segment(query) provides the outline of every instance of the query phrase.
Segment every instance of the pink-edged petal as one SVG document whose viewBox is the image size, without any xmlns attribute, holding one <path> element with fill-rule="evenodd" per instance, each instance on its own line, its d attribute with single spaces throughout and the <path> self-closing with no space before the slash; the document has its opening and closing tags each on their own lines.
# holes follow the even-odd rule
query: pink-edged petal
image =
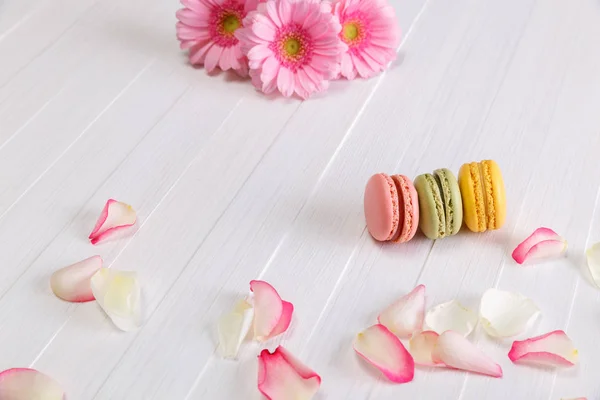
<svg viewBox="0 0 600 400">
<path fill-rule="evenodd" d="M 293 308 L 289 302 L 284 308 L 284 303 L 278 293 L 269 283 L 258 280 L 254 280 L 250 282 L 250 288 L 254 295 L 254 308 L 255 312 L 254 325 L 254 338 L 260 341 L 264 341 L 274 336 L 275 329 L 280 330 L 279 334 L 285 331 L 289 325 L 289 321 L 285 321 L 288 317 L 290 321 Z"/>
<path fill-rule="evenodd" d="M 600 243 L 596 243 L 587 250 L 586 253 L 587 262 L 590 273 L 595 284 L 600 287 Z"/>
<path fill-rule="evenodd" d="M 483 328 L 490 336 L 503 338 L 522 334 L 540 314 L 540 310 L 532 300 L 521 294 L 503 291 L 492 288 L 486 291 L 482 297 L 480 308 L 480 321 Z"/>
<path fill-rule="evenodd" d="M 92 232 L 89 236 L 92 244 L 96 244 L 105 239 L 110 235 L 120 230 L 134 225 L 136 221 L 136 212 L 131 206 L 125 203 L 117 201 L 113 199 L 109 199 L 106 204 Z"/>
<path fill-rule="evenodd" d="M 223 358 L 236 358 L 240 347 L 247 335 L 252 325 L 254 313 L 252 306 L 245 300 L 240 300 L 235 306 L 233 310 L 220 318 L 218 326 L 219 338 L 219 349 Z"/>
<path fill-rule="evenodd" d="M 289 327 L 291 323 L 294 307 L 292 303 L 286 301 L 282 301 L 283 309 L 279 320 L 277 324 L 268 336 L 267 339 L 269 339 L 285 332 Z"/>
<path fill-rule="evenodd" d="M 354 342 L 354 349 L 361 357 L 381 371 L 390 381 L 397 383 L 405 383 L 413 380 L 415 367 L 413 358 L 398 338 L 389 330 L 384 325 L 378 324 L 370 327 L 358 334 Z"/>
<path fill-rule="evenodd" d="M 312 399 L 319 389 L 321 383 L 321 379 L 319 375 L 298 360 L 281 345 L 272 353 L 266 349 L 261 352 L 258 358 L 258 389 L 268 400 L 308 400 Z"/>
<path fill-rule="evenodd" d="M 0 372 L 0 399 L 5 400 L 64 400 L 66 397 L 64 391 L 58 383 L 50 377 L 40 372 L 33 369 L 23 368 L 14 368 Z"/>
<path fill-rule="evenodd" d="M 521 341 L 515 341 L 508 355 L 511 361 L 515 362 L 522 362 L 550 366 L 574 366 L 578 361 L 578 350 L 574 347 L 573 343 L 563 330 L 557 330 L 543 335 Z"/>
<path fill-rule="evenodd" d="M 512 254 L 513 259 L 519 264 L 522 264 L 529 261 L 529 262 L 555 258 L 564 254 L 567 249 L 567 242 L 555 232 L 548 228 L 542 227 L 537 229 L 526 239 L 516 247 Z"/>
<path fill-rule="evenodd" d="M 427 312 L 425 319 L 426 326 L 439 334 L 449 330 L 460 333 L 464 336 L 468 336 L 472 332 L 476 325 L 478 320 L 477 314 L 464 306 L 457 300 L 450 301 L 436 306 Z"/>
<path fill-rule="evenodd" d="M 102 268 L 91 278 L 91 285 L 94 296 L 99 305 L 118 328 L 124 331 L 130 331 L 138 328 L 141 324 L 141 289 L 135 272 L 121 271 L 106 268 Z"/>
<path fill-rule="evenodd" d="M 52 274 L 50 281 L 52 290 L 57 297 L 70 302 L 86 302 L 95 300 L 90 283 L 92 277 L 102 266 L 103 262 L 101 256 L 94 256 L 58 270 Z"/>
<path fill-rule="evenodd" d="M 435 331 L 425 331 L 417 333 L 410 339 L 409 344 L 410 352 L 413 357 L 415 364 L 427 366 L 444 366 L 444 364 L 440 362 L 435 362 L 432 358 L 432 353 L 437 343 L 439 336 Z"/>
<path fill-rule="evenodd" d="M 446 331 L 440 335 L 432 352 L 432 360 L 437 363 L 442 362 L 448 367 L 477 373 L 494 377 L 503 377 L 502 368 L 461 334 L 453 331 Z"/>
<path fill-rule="evenodd" d="M 378 317 L 378 322 L 385 326 L 397 336 L 401 338 L 410 338 L 414 332 L 422 330 L 425 313 L 425 285 L 419 285 L 406 295 L 387 307 Z"/>
</svg>

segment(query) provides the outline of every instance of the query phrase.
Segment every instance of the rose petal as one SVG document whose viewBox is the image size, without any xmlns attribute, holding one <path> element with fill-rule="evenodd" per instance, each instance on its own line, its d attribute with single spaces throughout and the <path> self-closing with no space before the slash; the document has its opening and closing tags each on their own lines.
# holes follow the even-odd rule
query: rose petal
<svg viewBox="0 0 600 400">
<path fill-rule="evenodd" d="M 102 268 L 91 278 L 91 285 L 94 296 L 100 306 L 111 319 L 118 328 L 124 331 L 130 331 L 138 328 L 141 324 L 141 291 L 136 272 L 119 271 L 107 268 Z"/>
<path fill-rule="evenodd" d="M 422 330 L 425 313 L 425 285 L 419 285 L 406 295 L 387 307 L 378 317 L 378 322 L 386 327 L 396 335 L 402 338 L 410 338 L 413 333 Z"/>
<path fill-rule="evenodd" d="M 0 374 L 0 399 L 5 400 L 30 400 L 34 399 L 53 400 L 63 400 L 65 397 L 65 393 L 58 383 L 48 376 L 33 369 L 21 368 L 16 368 L 3 371 Z"/>
<path fill-rule="evenodd" d="M 435 331 L 424 331 L 413 335 L 409 342 L 410 348 L 410 352 L 416 364 L 427 366 L 444 366 L 444 364 L 440 362 L 435 362 L 432 358 L 432 352 L 437 343 L 439 336 Z"/>
<path fill-rule="evenodd" d="M 501 367 L 468 340 L 460 333 L 451 331 L 447 331 L 439 336 L 437 343 L 432 352 L 432 360 L 435 362 L 442 362 L 447 366 L 453 368 L 486 375 L 494 377 L 502 377 L 503 373 Z"/>
<path fill-rule="evenodd" d="M 242 343 L 249 331 L 252 324 L 254 313 L 252 306 L 245 300 L 240 300 L 231 312 L 222 316 L 218 325 L 220 349 L 221 353 L 224 358 L 236 358 Z"/>
<path fill-rule="evenodd" d="M 89 238 L 92 244 L 96 244 L 108 237 L 111 234 L 121 229 L 134 225 L 136 221 L 136 213 L 130 205 L 109 198 Z"/>
<path fill-rule="evenodd" d="M 50 281 L 52 290 L 56 296 L 64 300 L 72 302 L 86 302 L 95 300 L 91 287 L 90 281 L 92 277 L 102 266 L 102 258 L 99 256 L 94 256 L 58 270 L 52 274 Z"/>
<path fill-rule="evenodd" d="M 319 389 L 321 382 L 320 376 L 303 364 L 280 345 L 272 354 L 266 349 L 261 352 L 258 358 L 259 362 L 258 373 L 258 389 L 268 400 L 311 400 Z"/>
<path fill-rule="evenodd" d="M 492 288 L 486 291 L 482 297 L 480 309 L 480 317 L 481 323 L 485 331 L 491 336 L 500 338 L 514 336 L 523 333 L 540 314 L 540 310 L 532 300 L 518 293 L 513 293 Z"/>
<path fill-rule="evenodd" d="M 370 327 L 364 331 L 358 334 L 354 342 L 354 350 L 363 358 L 368 362 L 377 368 L 390 380 L 397 383 L 403 383 L 412 381 L 414 374 L 414 361 L 412 357 L 398 338 L 383 325 L 378 324 Z"/>
<path fill-rule="evenodd" d="M 440 334 L 446 331 L 451 330 L 459 333 L 467 337 L 473 330 L 477 323 L 478 317 L 476 313 L 464 306 L 455 299 L 446 303 L 440 304 L 428 311 L 425 320 L 426 325 L 432 330 Z"/>
<path fill-rule="evenodd" d="M 559 257 L 567 251 L 567 241 L 565 240 L 552 230 L 548 228 L 541 227 L 537 229 L 526 239 L 516 247 L 512 254 L 513 259 L 519 264 L 522 264 L 528 261 L 530 262 Z"/>
<path fill-rule="evenodd" d="M 254 338 L 260 341 L 265 341 L 286 331 L 290 324 L 293 312 L 293 304 L 283 301 L 275 289 L 271 285 L 266 282 L 257 280 L 250 281 L 250 289 L 254 294 L 254 308 L 255 312 L 254 327 Z"/>
<path fill-rule="evenodd" d="M 596 243 L 586 251 L 587 260 L 588 268 L 593 279 L 596 285 L 600 287 L 600 243 Z"/>
<path fill-rule="evenodd" d="M 571 340 L 563 330 L 557 330 L 549 333 L 522 341 L 515 341 L 508 355 L 515 364 L 517 361 L 550 366 L 574 366 L 578 361 L 578 351 L 574 346 Z"/>
</svg>

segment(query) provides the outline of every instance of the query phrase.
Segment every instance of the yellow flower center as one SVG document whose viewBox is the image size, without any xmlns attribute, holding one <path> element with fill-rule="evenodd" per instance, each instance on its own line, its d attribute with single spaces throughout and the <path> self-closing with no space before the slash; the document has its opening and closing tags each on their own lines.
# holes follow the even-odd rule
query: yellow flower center
<svg viewBox="0 0 600 400">
<path fill-rule="evenodd" d="M 357 24 L 353 22 L 350 22 L 343 25 L 343 35 L 346 40 L 351 41 L 355 40 L 360 34 L 360 30 Z"/>
<path fill-rule="evenodd" d="M 299 40 L 293 37 L 291 37 L 284 41 L 284 49 L 287 55 L 290 56 L 294 56 L 298 54 L 302 49 L 302 45 Z"/>
<path fill-rule="evenodd" d="M 241 23 L 238 17 L 234 15 L 228 15 L 223 18 L 222 23 L 222 27 L 224 32 L 228 34 L 233 34 L 234 31 L 240 27 Z"/>
</svg>

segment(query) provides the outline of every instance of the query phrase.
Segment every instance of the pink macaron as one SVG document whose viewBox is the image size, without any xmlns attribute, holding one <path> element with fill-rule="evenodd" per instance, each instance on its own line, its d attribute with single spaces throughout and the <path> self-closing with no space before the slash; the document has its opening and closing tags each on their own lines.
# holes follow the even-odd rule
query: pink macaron
<svg viewBox="0 0 600 400">
<path fill-rule="evenodd" d="M 406 242 L 413 238 L 417 230 L 419 219 L 419 209 L 417 193 L 412 181 L 404 175 L 396 175 L 390 176 L 383 173 L 379 173 L 372 176 L 367 183 L 364 196 L 364 211 L 368 229 L 373 238 L 379 241 L 391 241 L 399 243 Z"/>
</svg>

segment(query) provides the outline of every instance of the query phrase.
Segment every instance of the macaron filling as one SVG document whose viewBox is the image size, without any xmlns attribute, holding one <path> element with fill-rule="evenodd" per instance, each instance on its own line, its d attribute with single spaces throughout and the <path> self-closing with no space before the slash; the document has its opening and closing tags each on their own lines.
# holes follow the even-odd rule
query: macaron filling
<svg viewBox="0 0 600 400">
<path fill-rule="evenodd" d="M 413 200 L 410 193 L 411 189 L 408 184 L 405 177 L 401 175 L 393 175 L 391 178 L 395 185 L 398 194 L 399 204 L 399 220 L 400 222 L 396 233 L 391 240 L 394 242 L 405 242 L 411 239 L 414 233 L 412 235 L 413 229 L 413 225 L 415 217 L 413 214 L 413 206 L 412 202 Z"/>
<path fill-rule="evenodd" d="M 485 190 L 483 186 L 484 184 L 481 178 L 482 176 L 480 168 L 480 164 L 476 162 L 469 163 L 469 170 L 473 184 L 474 195 L 475 201 L 475 209 L 477 221 L 478 231 L 485 231 L 487 223 L 486 222 L 486 211 L 485 198 L 484 194 Z"/>
<path fill-rule="evenodd" d="M 444 204 L 439 184 L 434 177 L 430 174 L 423 174 L 431 190 L 431 193 L 435 204 L 437 219 L 438 217 L 438 237 L 441 238 L 445 236 L 446 232 L 445 214 L 444 209 Z"/>
<path fill-rule="evenodd" d="M 487 221 L 487 229 L 496 229 L 495 212 L 495 206 L 493 194 L 492 175 L 490 169 L 490 161 L 483 161 L 478 164 L 480 164 L 480 168 L 483 186 L 486 209 Z"/>
<path fill-rule="evenodd" d="M 454 216 L 452 200 L 449 184 L 446 174 L 441 170 L 435 170 L 434 173 L 435 178 L 440 190 L 440 192 L 445 209 L 446 225 L 446 231 L 449 236 L 453 232 L 454 220 Z"/>
</svg>

